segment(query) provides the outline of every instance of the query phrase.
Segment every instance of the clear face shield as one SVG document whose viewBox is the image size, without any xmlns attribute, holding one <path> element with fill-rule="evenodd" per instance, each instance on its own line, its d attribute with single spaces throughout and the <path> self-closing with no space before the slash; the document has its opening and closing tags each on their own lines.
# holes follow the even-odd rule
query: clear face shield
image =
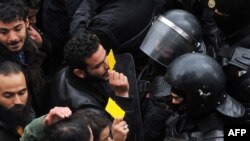
<svg viewBox="0 0 250 141">
<path fill-rule="evenodd" d="M 141 45 L 140 49 L 150 57 L 162 65 L 166 67 L 176 58 L 179 56 L 189 52 L 192 52 L 201 44 L 196 41 L 189 35 L 179 27 L 174 24 L 174 23 L 162 16 L 159 16 L 158 18 L 153 24 L 143 42 Z"/>
</svg>

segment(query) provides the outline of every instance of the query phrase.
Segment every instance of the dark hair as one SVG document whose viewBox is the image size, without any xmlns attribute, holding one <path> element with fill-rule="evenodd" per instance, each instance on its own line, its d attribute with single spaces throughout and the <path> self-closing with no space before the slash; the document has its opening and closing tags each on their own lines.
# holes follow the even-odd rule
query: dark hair
<svg viewBox="0 0 250 141">
<path fill-rule="evenodd" d="M 34 9 L 39 9 L 41 5 L 41 0 L 21 0 L 24 4 L 26 7 Z"/>
<path fill-rule="evenodd" d="M 47 133 L 49 141 L 89 141 L 90 139 L 90 129 L 84 120 L 72 118 L 73 117 L 69 117 L 69 118 L 64 119 L 48 127 Z"/>
<path fill-rule="evenodd" d="M 15 0 L 7 0 L 9 1 L 2 0 L 4 1 L 0 1 L 0 21 L 4 22 L 2 23 L 7 23 L 17 20 L 21 20 L 25 21 L 27 17 L 27 11 L 25 7 L 22 2 Z"/>
<path fill-rule="evenodd" d="M 10 74 L 12 73 L 16 73 L 14 74 L 21 72 L 23 73 L 23 70 L 21 66 L 15 62 L 9 61 L 3 61 L 5 62 L 1 62 L 0 65 L 0 73 L 1 75 L 5 75 L 5 76 Z"/>
<path fill-rule="evenodd" d="M 79 33 L 75 35 L 72 39 L 67 42 L 64 49 L 64 58 L 68 66 L 72 69 L 79 68 L 79 69 L 83 69 L 85 70 L 87 66 L 84 60 L 89 57 L 94 53 L 96 52 L 100 43 L 100 41 L 98 37 L 94 34 L 90 33 L 79 32 Z"/>
<path fill-rule="evenodd" d="M 101 131 L 106 127 L 109 126 L 111 120 L 108 117 L 104 112 L 101 112 L 88 109 L 82 109 L 77 111 L 72 115 L 75 116 L 79 118 L 82 118 L 88 124 L 92 130 L 93 136 L 94 137 L 94 141 L 98 141 L 99 140 Z"/>
</svg>

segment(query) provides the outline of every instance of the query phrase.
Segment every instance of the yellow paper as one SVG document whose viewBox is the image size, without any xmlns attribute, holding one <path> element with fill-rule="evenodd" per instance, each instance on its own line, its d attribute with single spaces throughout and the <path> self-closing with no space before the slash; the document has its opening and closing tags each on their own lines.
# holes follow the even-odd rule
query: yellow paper
<svg viewBox="0 0 250 141">
<path fill-rule="evenodd" d="M 113 118 L 124 118 L 125 115 L 125 111 L 118 105 L 116 103 L 112 98 L 109 98 L 108 102 L 105 109 Z"/>
<path fill-rule="evenodd" d="M 116 63 L 115 56 L 114 58 L 113 50 L 111 49 L 107 57 L 109 65 L 110 70 L 113 70 Z"/>
</svg>

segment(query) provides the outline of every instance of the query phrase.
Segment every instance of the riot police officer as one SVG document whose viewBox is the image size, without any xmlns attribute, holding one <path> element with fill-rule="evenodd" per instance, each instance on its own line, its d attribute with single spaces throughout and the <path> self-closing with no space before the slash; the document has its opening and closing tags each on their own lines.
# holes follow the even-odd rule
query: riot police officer
<svg viewBox="0 0 250 141">
<path fill-rule="evenodd" d="M 230 95 L 238 100 L 245 105 L 249 107 L 250 103 L 250 92 L 249 88 L 250 84 L 249 80 L 250 78 L 249 74 L 250 54 L 250 11 L 249 7 L 250 5 L 250 1 L 246 0 L 241 0 L 237 1 L 231 0 L 207 0 L 207 8 L 204 8 L 207 10 L 207 14 L 203 15 L 203 21 L 205 40 L 206 45 L 215 49 L 216 51 L 216 59 L 220 62 L 223 67 L 227 79 L 226 86 L 227 91 Z M 250 119 L 246 113 L 246 121 Z"/>
<path fill-rule="evenodd" d="M 223 125 L 227 123 L 224 121 L 234 121 L 234 123 L 244 115 L 245 111 L 244 106 L 230 96 L 225 92 L 225 76 L 223 70 L 219 64 L 212 58 L 206 55 L 201 54 L 197 53 L 189 53 L 175 59 L 170 65 L 166 74 L 166 81 L 172 86 L 171 90 L 174 96 L 173 100 L 179 97 L 183 98 L 184 106 L 181 106 L 181 113 L 179 110 L 177 115 L 174 114 L 175 118 L 170 117 L 166 122 L 167 127 L 166 130 L 166 139 L 178 137 L 187 140 L 193 139 L 200 140 L 223 140 Z"/>
<path fill-rule="evenodd" d="M 145 140 L 162 140 L 164 137 L 164 125 L 162 124 L 168 117 L 171 113 L 170 98 L 170 85 L 164 81 L 164 76 L 166 69 L 171 62 L 176 58 L 186 53 L 193 52 L 199 52 L 206 53 L 206 48 L 202 40 L 202 33 L 201 27 L 199 22 L 193 15 L 186 11 L 182 10 L 170 10 L 161 15 L 154 21 L 152 26 L 146 36 L 140 48 L 146 54 L 150 57 L 150 61 L 140 74 L 138 77 L 139 83 L 139 90 L 141 98 L 142 107 L 142 111 L 145 136 Z"/>
<path fill-rule="evenodd" d="M 201 52 L 205 54 L 207 53 L 207 49 L 204 44 L 202 38 L 202 30 L 199 21 L 193 15 L 186 11 L 182 10 L 170 10 L 161 15 L 154 21 L 152 26 L 146 36 L 140 48 L 142 51 L 150 57 L 150 61 L 147 65 L 138 76 L 138 79 L 144 78 L 151 79 L 150 74 L 154 77 L 156 75 L 164 75 L 165 71 L 169 64 L 176 58 L 186 53 L 193 52 Z M 147 74 L 146 76 L 143 74 Z"/>
</svg>

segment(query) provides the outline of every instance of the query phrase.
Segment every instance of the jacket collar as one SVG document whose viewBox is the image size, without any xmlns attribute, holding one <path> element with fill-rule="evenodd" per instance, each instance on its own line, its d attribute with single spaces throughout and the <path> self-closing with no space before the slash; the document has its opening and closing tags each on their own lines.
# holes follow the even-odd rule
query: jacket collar
<svg viewBox="0 0 250 141">
<path fill-rule="evenodd" d="M 41 65 L 43 61 L 46 56 L 46 55 L 37 49 L 35 44 L 29 36 L 27 36 L 25 40 L 25 42 L 21 51 L 23 51 L 25 56 L 25 62 L 26 64 L 30 64 L 34 62 L 37 64 Z M 0 45 L 0 55 L 2 60 L 10 60 L 18 62 L 22 64 L 24 63 L 22 63 L 17 60 L 16 60 L 12 57 L 10 56 L 16 55 L 6 49 L 1 43 Z"/>
<path fill-rule="evenodd" d="M 81 91 L 87 91 L 91 92 L 91 96 L 99 100 L 97 101 L 102 101 L 102 104 L 105 100 L 106 102 L 112 93 L 112 90 L 108 83 L 106 82 L 97 81 L 95 82 L 90 82 L 84 79 L 79 78 L 73 74 L 73 73 L 67 66 L 66 73 L 66 78 L 68 79 L 70 84 Z"/>
</svg>

